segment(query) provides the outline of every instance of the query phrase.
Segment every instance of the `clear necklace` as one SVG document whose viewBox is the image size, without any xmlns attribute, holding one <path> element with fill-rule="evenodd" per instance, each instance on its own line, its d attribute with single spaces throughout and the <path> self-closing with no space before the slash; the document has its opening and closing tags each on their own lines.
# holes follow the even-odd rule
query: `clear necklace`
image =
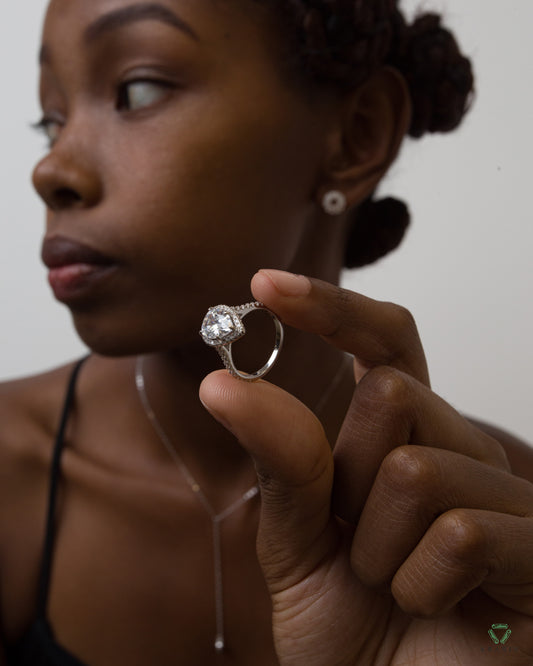
<svg viewBox="0 0 533 666">
<path fill-rule="evenodd" d="M 154 412 L 149 401 L 146 390 L 143 369 L 143 357 L 139 356 L 136 361 L 135 378 L 136 387 L 144 410 L 147 417 L 171 458 L 180 470 L 184 478 L 194 494 L 205 510 L 211 521 L 213 546 L 214 580 L 215 612 L 215 627 L 214 650 L 219 653 L 223 652 L 225 648 L 224 613 L 224 603 L 221 550 L 221 523 L 246 503 L 259 494 L 259 488 L 257 484 L 248 489 L 241 497 L 220 512 L 216 513 L 200 486 L 184 463 L 161 425 Z M 341 381 L 345 368 L 346 357 L 343 357 L 339 368 L 326 390 L 322 395 L 314 411 L 318 415 L 335 389 Z"/>
</svg>

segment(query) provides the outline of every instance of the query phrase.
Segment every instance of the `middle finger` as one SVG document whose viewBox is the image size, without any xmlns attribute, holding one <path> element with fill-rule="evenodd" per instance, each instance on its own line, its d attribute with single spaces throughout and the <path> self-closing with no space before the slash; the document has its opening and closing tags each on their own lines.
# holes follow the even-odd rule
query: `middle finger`
<svg viewBox="0 0 533 666">
<path fill-rule="evenodd" d="M 415 548 L 431 525 L 441 515 L 454 508 L 488 510 L 498 513 L 526 517 L 533 513 L 533 486 L 525 480 L 513 477 L 509 473 L 454 452 L 417 446 L 405 446 L 394 450 L 383 462 L 361 515 L 355 534 L 352 547 L 352 566 L 362 581 L 369 586 L 378 586 L 390 582 L 399 568 Z"/>
<path fill-rule="evenodd" d="M 357 386 L 353 398 L 334 450 L 335 464 L 334 509 L 341 518 L 355 524 L 357 520 L 383 461 L 392 450 L 402 445 L 413 444 L 452 451 L 502 469 L 509 470 L 509 465 L 504 451 L 497 441 L 478 429 L 428 388 L 408 375 L 392 368 L 383 367 L 371 370 Z"/>
</svg>

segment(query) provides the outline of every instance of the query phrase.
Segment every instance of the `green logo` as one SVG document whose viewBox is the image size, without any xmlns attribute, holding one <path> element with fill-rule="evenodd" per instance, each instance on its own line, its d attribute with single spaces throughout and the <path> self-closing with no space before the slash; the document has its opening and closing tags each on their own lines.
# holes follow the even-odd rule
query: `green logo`
<svg viewBox="0 0 533 666">
<path fill-rule="evenodd" d="M 496 623 L 489 629 L 488 633 L 493 642 L 497 645 L 504 645 L 507 641 L 512 633 L 510 628 L 508 624 Z M 496 636 L 496 631 L 500 632 L 504 632 L 499 639 L 497 635 Z"/>
</svg>

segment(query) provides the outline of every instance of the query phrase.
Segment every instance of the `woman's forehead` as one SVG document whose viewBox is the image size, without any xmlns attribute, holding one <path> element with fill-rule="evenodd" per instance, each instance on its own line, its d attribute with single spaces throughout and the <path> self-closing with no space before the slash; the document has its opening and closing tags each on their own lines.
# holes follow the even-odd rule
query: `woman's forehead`
<svg viewBox="0 0 533 666">
<path fill-rule="evenodd" d="M 276 17 L 263 3 L 245 0 L 51 0 L 44 25 L 41 49 L 41 63 L 69 63 L 84 67 L 103 44 L 127 44 L 130 53 L 142 34 L 144 45 L 150 39 L 159 40 L 158 34 L 163 35 L 167 44 L 176 37 L 181 43 L 193 45 L 195 52 L 207 62 L 212 62 L 218 71 L 241 70 L 255 68 L 257 77 L 267 81 L 283 78 L 283 49 Z"/>
<path fill-rule="evenodd" d="M 252 2 L 248 0 L 50 0 L 48 5 L 47 16 L 54 19 L 63 16 L 71 19 L 90 21 L 107 14 L 124 13 L 130 15 L 134 14 L 156 17 L 175 16 L 194 17 L 199 21 L 206 21 L 235 20 L 238 16 L 252 18 L 258 15 L 264 16 L 265 10 L 262 3 Z"/>
<path fill-rule="evenodd" d="M 44 26 L 44 41 L 50 40 L 59 33 L 63 35 L 75 33 L 86 39 L 105 31 L 143 21 L 158 21 L 169 24 L 187 34 L 198 41 L 217 42 L 222 38 L 227 42 L 237 38 L 242 39 L 248 37 L 252 40 L 257 40 L 258 33 L 272 37 L 272 15 L 263 4 L 247 0 L 56 0 L 50 0 Z"/>
</svg>

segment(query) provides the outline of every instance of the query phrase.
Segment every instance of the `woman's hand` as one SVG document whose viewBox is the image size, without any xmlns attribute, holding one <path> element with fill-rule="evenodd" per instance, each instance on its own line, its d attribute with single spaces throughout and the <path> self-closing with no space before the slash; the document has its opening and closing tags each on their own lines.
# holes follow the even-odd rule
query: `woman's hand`
<svg viewBox="0 0 533 666">
<path fill-rule="evenodd" d="M 318 419 L 295 398 L 267 382 L 244 383 L 221 371 L 208 376 L 201 387 L 201 398 L 213 415 L 231 430 L 255 460 L 261 485 L 262 509 L 258 538 L 258 556 L 272 597 L 274 638 L 281 665 L 329 666 L 377 664 L 533 664 L 533 484 L 512 475 L 504 451 L 497 441 L 480 431 L 430 390 L 424 353 L 411 315 L 399 306 L 377 302 L 325 283 L 269 270 L 255 275 L 252 292 L 287 324 L 318 335 L 353 355 L 357 387 L 333 454 Z M 507 624 L 512 632 L 504 644 L 495 644 L 488 632 L 495 623 Z M 497 640 L 506 631 L 494 629 Z"/>
</svg>

